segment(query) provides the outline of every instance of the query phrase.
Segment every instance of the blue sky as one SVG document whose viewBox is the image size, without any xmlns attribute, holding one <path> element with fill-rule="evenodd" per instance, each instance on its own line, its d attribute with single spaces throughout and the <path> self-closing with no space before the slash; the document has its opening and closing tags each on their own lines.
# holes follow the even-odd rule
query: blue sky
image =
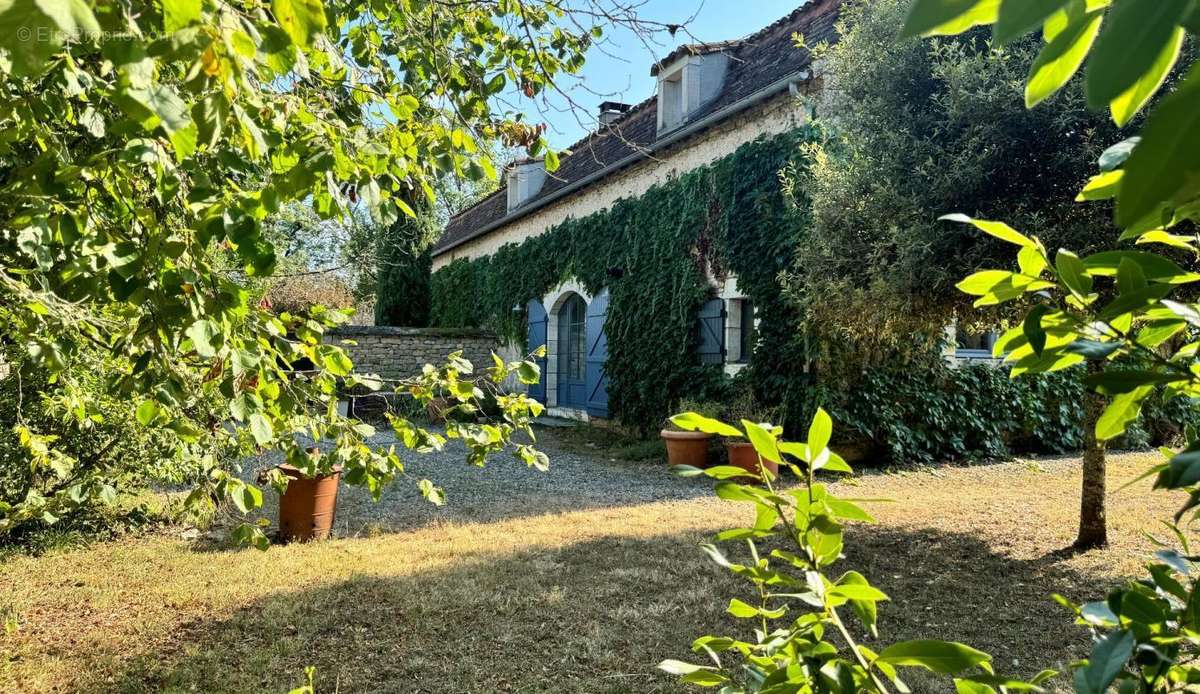
<svg viewBox="0 0 1200 694">
<path fill-rule="evenodd" d="M 580 81 L 568 89 L 571 98 L 582 112 L 572 112 L 565 99 L 554 100 L 548 108 L 542 104 L 525 110 L 532 122 L 545 122 L 549 128 L 547 136 L 552 146 L 560 148 L 568 146 L 582 137 L 590 129 L 600 101 L 609 100 L 635 104 L 653 94 L 655 82 L 648 72 L 656 55 L 661 57 L 680 44 L 696 41 L 719 41 L 743 37 L 787 14 L 801 4 L 803 0 L 647 0 L 637 14 L 646 20 L 679 23 L 696 14 L 688 26 L 692 38 L 680 31 L 673 40 L 665 32 L 654 37 L 661 45 L 648 48 L 642 40 L 629 31 L 619 29 L 608 31 L 605 44 L 591 49 Z"/>
</svg>

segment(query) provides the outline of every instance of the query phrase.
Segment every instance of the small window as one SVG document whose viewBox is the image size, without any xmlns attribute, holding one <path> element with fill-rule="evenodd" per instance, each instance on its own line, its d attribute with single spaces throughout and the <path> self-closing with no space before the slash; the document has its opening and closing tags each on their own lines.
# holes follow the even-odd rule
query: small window
<svg viewBox="0 0 1200 694">
<path fill-rule="evenodd" d="M 958 351 L 985 352 L 990 355 L 998 337 L 997 333 L 993 331 L 977 332 L 973 332 L 958 328 L 956 331 L 956 347 Z"/>
</svg>

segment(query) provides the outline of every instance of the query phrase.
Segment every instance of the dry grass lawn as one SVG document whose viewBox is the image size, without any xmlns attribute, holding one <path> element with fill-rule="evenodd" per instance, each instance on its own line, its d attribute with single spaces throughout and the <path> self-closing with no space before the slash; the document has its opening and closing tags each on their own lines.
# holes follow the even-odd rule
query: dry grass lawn
<svg viewBox="0 0 1200 694">
<path fill-rule="evenodd" d="M 694 544 L 712 531 L 741 522 L 748 509 L 701 495 L 694 500 L 607 507 L 541 514 L 536 507 L 500 509 L 492 522 L 430 525 L 414 531 L 259 551 L 204 549 L 173 536 L 141 537 L 37 558 L 17 557 L 0 566 L 0 613 L 15 617 L 17 630 L 0 635 L 0 692 L 150 691 L 283 692 L 298 682 L 305 664 L 319 667 L 319 683 L 342 692 L 666 692 L 681 688 L 653 668 L 664 657 L 686 657 L 693 637 L 735 628 L 722 608 L 742 587 L 703 557 Z M 893 474 L 873 473 L 841 486 L 847 495 L 894 499 L 871 507 L 881 524 L 853 528 L 844 567 L 861 569 L 894 599 L 881 609 L 880 631 L 888 641 L 927 635 L 964 641 L 993 652 L 999 669 L 1023 675 L 1070 661 L 1086 652 L 1086 636 L 1048 597 L 1054 591 L 1079 600 L 1100 598 L 1113 583 L 1137 574 L 1152 545 L 1139 534 L 1170 514 L 1177 499 L 1150 490 L 1148 481 L 1111 496 L 1111 548 L 1069 558 L 1053 553 L 1071 541 L 1077 511 L 1078 463 L 1064 459 Z M 1155 461 L 1149 453 L 1112 456 L 1110 474 L 1113 490 Z M 918 690 L 938 690 L 945 685 L 918 681 Z"/>
</svg>

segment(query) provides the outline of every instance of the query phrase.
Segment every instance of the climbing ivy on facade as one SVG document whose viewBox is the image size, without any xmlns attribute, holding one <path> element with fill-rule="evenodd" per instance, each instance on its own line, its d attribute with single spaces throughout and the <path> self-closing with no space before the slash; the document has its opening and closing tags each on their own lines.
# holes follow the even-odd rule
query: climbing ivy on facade
<svg viewBox="0 0 1200 694">
<path fill-rule="evenodd" d="M 640 198 L 618 200 L 612 207 L 577 219 L 569 219 L 539 235 L 503 247 L 489 257 L 458 260 L 432 274 L 432 323 L 448 327 L 485 326 L 518 343 L 524 340 L 524 315 L 513 309 L 567 281 L 576 280 L 592 295 L 607 287 L 611 296 L 606 329 L 609 350 L 606 366 L 610 413 L 622 422 L 646 431 L 655 428 L 682 398 L 719 397 L 727 382 L 719 365 L 701 364 L 695 352 L 695 317 L 699 306 L 716 292 L 710 279 L 736 275 L 741 289 L 756 307 L 761 329 L 745 375 L 765 403 L 800 404 L 808 379 L 803 368 L 776 369 L 781 362 L 802 366 L 808 358 L 797 311 L 783 299 L 777 277 L 789 267 L 805 227 L 806 201 L 780 192 L 779 171 L 806 166 L 803 144 L 821 137 L 818 126 L 806 125 L 788 132 L 747 143 L 728 156 L 648 189 Z"/>
</svg>

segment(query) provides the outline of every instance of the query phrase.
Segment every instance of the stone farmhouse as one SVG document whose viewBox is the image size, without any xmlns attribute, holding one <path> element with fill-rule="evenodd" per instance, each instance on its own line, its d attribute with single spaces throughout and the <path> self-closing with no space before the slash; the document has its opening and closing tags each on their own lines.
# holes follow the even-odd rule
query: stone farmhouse
<svg viewBox="0 0 1200 694">
<path fill-rule="evenodd" d="M 810 111 L 801 97 L 818 95 L 822 81 L 808 50 L 797 45 L 798 36 L 808 45 L 834 40 L 838 0 L 811 0 L 783 18 L 743 39 L 681 46 L 649 68 L 657 80 L 656 94 L 636 105 L 609 102 L 601 103 L 595 131 L 569 148 L 557 171 L 548 174 L 541 159 L 521 160 L 509 167 L 500 190 L 452 218 L 432 250 L 434 273 L 457 260 L 484 258 L 503 247 L 546 232 L 565 220 L 585 216 L 734 152 L 742 144 L 797 128 L 807 121 Z M 527 347 L 547 344 L 543 383 L 533 390 L 557 415 L 583 419 L 608 416 L 605 337 L 606 289 L 594 294 L 569 279 L 542 296 L 527 297 Z M 702 306 L 698 315 L 700 360 L 720 364 L 731 375 L 742 367 L 753 350 L 756 318 L 754 307 L 733 275 L 714 280 L 713 299 Z"/>
</svg>

